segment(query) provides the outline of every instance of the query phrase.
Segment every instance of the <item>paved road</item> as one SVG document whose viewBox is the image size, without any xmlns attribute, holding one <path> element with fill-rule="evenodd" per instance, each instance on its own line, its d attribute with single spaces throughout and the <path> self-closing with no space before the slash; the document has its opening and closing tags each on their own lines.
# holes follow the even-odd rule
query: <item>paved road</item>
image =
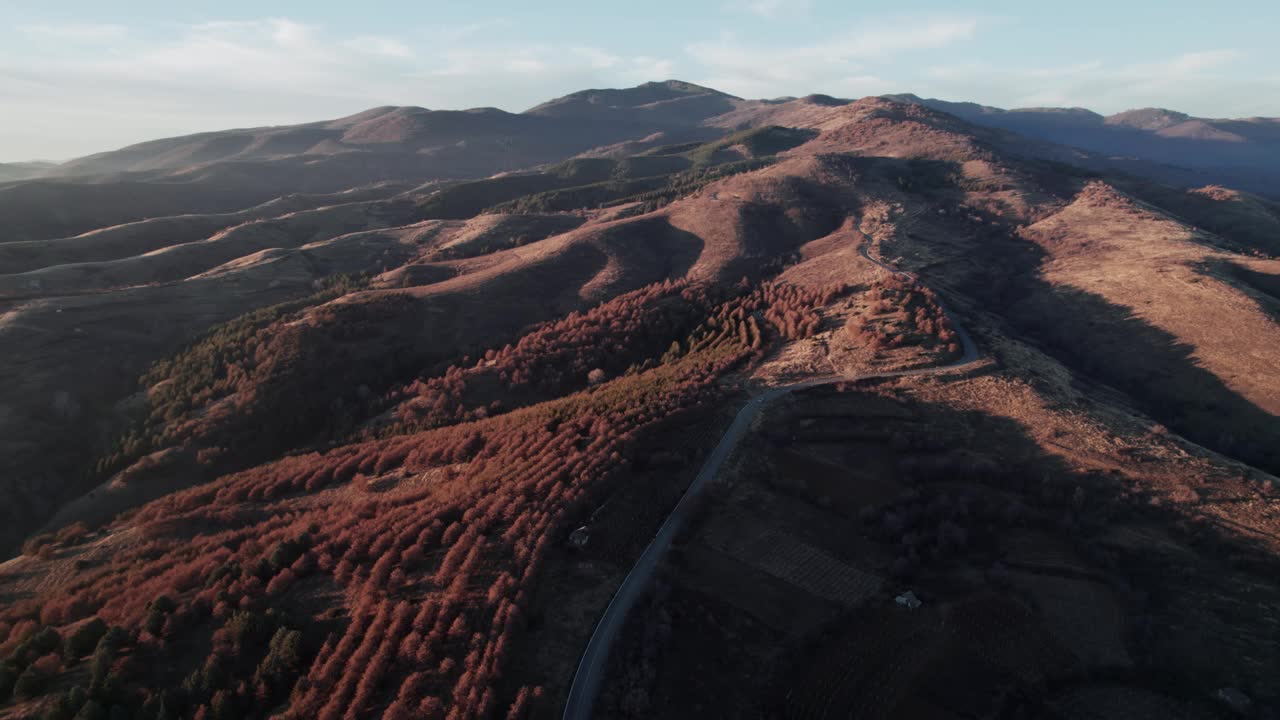
<svg viewBox="0 0 1280 720">
<path fill-rule="evenodd" d="M 749 400 L 739 412 L 691 484 L 619 587 L 596 627 L 576 671 L 564 712 L 564 720 L 589 720 L 607 668 L 610 650 L 634 604 L 651 580 L 661 558 L 693 512 L 698 500 L 760 411 L 771 402 L 796 390 L 833 383 L 870 379 L 939 374 L 976 362 L 979 356 L 976 344 L 945 305 L 938 302 L 961 341 L 964 350 L 960 358 L 946 365 L 908 370 L 866 374 L 847 377 L 834 376 L 814 378 L 793 384 L 773 388 Z M 865 235 L 859 252 L 870 262 L 894 274 L 913 279 L 911 275 L 872 258 L 867 251 L 869 240 Z"/>
</svg>

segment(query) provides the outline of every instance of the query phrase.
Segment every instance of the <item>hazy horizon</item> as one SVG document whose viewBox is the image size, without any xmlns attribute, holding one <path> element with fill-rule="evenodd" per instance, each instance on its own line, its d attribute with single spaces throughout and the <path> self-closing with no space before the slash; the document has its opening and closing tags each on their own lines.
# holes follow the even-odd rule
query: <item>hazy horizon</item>
<svg viewBox="0 0 1280 720">
<path fill-rule="evenodd" d="M 366 4 L 357 10 L 288 3 L 265 18 L 257 6 L 229 1 L 213 13 L 145 2 L 116 10 L 76 1 L 54 8 L 24 2 L 5 5 L 11 21 L 0 33 L 0 87 L 8 111 L 0 122 L 0 162 L 59 161 L 162 137 L 239 127 L 282 125 L 339 117 L 380 105 L 417 105 L 439 110 L 491 106 L 514 112 L 573 91 L 677 78 L 752 99 L 818 93 L 844 97 L 902 93 L 1005 107 L 1080 106 L 1105 115 L 1140 107 L 1162 107 L 1204 117 L 1280 116 L 1280 60 L 1266 32 L 1280 22 L 1280 10 L 1254 2 L 1218 8 L 1210 18 L 1190 3 L 1172 3 L 1153 10 L 1087 2 L 1050 10 L 991 0 L 959 9 L 935 3 L 910 3 L 894 14 L 860 13 L 834 3 L 733 0 L 696 5 L 651 3 L 642 8 L 602 8 L 581 2 L 531 8 L 505 3 L 481 15 L 470 8 L 431 3 L 409 6 Z M 567 12 L 576 18 L 571 25 L 552 21 Z"/>
</svg>

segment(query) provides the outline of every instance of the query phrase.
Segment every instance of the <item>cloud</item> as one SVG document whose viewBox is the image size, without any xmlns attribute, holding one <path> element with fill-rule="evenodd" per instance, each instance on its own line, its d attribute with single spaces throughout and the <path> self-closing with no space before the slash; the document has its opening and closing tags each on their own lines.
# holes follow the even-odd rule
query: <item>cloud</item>
<svg viewBox="0 0 1280 720">
<path fill-rule="evenodd" d="M 357 76 L 376 62 L 367 51 L 324 36 L 316 27 L 281 18 L 263 20 L 206 22 L 181 29 L 173 40 L 119 49 L 114 56 L 99 59 L 89 58 L 73 65 L 75 70 L 112 77 L 124 83 L 184 84 L 205 89 L 274 86 L 323 88 L 322 80 L 329 78 L 330 87 L 339 92 L 356 85 Z"/>
<path fill-rule="evenodd" d="M 467 25 L 436 25 L 420 31 L 353 32 L 281 17 L 131 27 L 89 23 L 16 25 L 0 43 L 0 94 L 6 106 L 0 117 L 0 160 L 71 156 L 153 138 L 224 127 L 301 122 L 349 114 L 379 104 L 417 104 L 441 109 L 495 104 L 514 112 L 568 92 L 594 87 L 619 87 L 679 77 L 745 97 L 772 97 L 820 92 L 848 97 L 899 91 L 1006 106 L 1083 105 L 1105 112 L 1156 104 L 1205 115 L 1273 115 L 1280 79 L 1245 71 L 1265 63 L 1237 49 L 1210 47 L 1127 64 L 1084 57 L 1058 65 L 993 64 L 971 40 L 996 20 L 984 17 L 932 16 L 869 20 L 843 31 L 833 29 L 809 42 L 783 44 L 772 31 L 763 39 L 729 32 L 678 47 L 673 55 L 641 54 L 603 43 L 555 44 L 528 41 L 528 30 L 502 16 Z M 798 6 L 773 0 L 732 0 L 725 10 L 778 20 Z M 20 50 L 3 52 L 5 38 Z M 950 63 L 937 64 L 943 48 Z"/>
<path fill-rule="evenodd" d="M 618 56 L 600 49 L 592 47 L 575 47 L 570 49 L 570 54 L 579 59 L 590 67 L 596 69 L 609 69 L 615 67 L 623 60 Z"/>
<path fill-rule="evenodd" d="M 674 66 L 671 60 L 649 56 L 623 56 L 592 46 L 578 46 L 563 48 L 547 45 L 508 46 L 494 47 L 469 44 L 442 52 L 443 62 L 423 72 L 426 77 L 483 79 L 485 83 L 503 83 L 505 75 L 538 76 L 547 79 L 564 79 L 579 78 L 589 85 L 597 85 L 668 78 Z"/>
<path fill-rule="evenodd" d="M 1264 111 L 1258 100 L 1280 94 L 1280 80 L 1251 79 L 1235 71 L 1248 54 L 1240 49 L 1212 49 L 1182 53 L 1159 59 L 1121 64 L 1090 60 L 1059 66 L 1008 67 L 981 63 L 972 63 L 930 67 L 925 72 L 926 84 L 916 92 L 957 100 L 969 100 L 1010 107 L 1049 106 L 1082 106 L 1107 114 L 1143 106 L 1161 106 L 1209 116 L 1254 115 Z"/>
<path fill-rule="evenodd" d="M 413 51 L 402 42 L 393 38 L 378 36 L 359 36 L 343 42 L 344 46 L 355 51 L 371 55 L 393 58 L 407 59 L 413 57 Z"/>
<path fill-rule="evenodd" d="M 937 19 L 923 21 L 905 18 L 894 22 L 884 22 L 831 36 L 817 43 L 787 47 L 762 47 L 757 43 L 744 42 L 732 34 L 725 34 L 715 41 L 692 43 L 685 48 L 689 57 L 701 66 L 705 75 L 704 83 L 742 96 L 765 97 L 812 91 L 841 92 L 840 88 L 876 87 L 882 93 L 889 85 L 865 72 L 865 64 L 883 61 L 903 52 L 941 48 L 973 37 L 978 27 L 977 19 Z"/>
<path fill-rule="evenodd" d="M 182 27 L 174 40 L 122 50 L 111 57 L 77 63 L 74 71 L 111 77 L 116 85 L 145 84 L 166 88 L 185 86 L 235 94 L 268 88 L 290 96 L 304 94 L 380 104 L 412 102 L 417 92 L 446 89 L 445 98 L 431 98 L 433 105 L 468 105 L 449 78 L 471 79 L 468 95 L 488 94 L 479 100 L 491 102 L 512 94 L 499 91 L 505 81 L 528 84 L 531 79 L 609 71 L 622 73 L 643 62 L 588 45 L 564 49 L 548 45 L 486 45 L 471 38 L 480 26 L 464 28 L 455 33 L 439 28 L 432 40 L 416 47 L 400 38 L 387 35 L 358 35 L 344 38 L 321 27 L 284 18 L 270 18 L 258 20 L 208 22 Z M 495 83 L 492 93 L 486 83 Z M 442 82 L 424 83 L 433 78 Z"/>
<path fill-rule="evenodd" d="M 655 81 L 669 79 L 674 79 L 675 71 L 675 64 L 672 60 L 648 56 L 637 56 L 628 59 L 626 68 L 621 76 L 626 82 L 634 82 Z"/>
<path fill-rule="evenodd" d="M 930 67 L 925 70 L 925 75 L 929 77 L 943 80 L 960 77 L 971 77 L 991 70 L 992 66 L 986 63 L 968 62 L 970 63 L 952 63 Z"/>
<path fill-rule="evenodd" d="M 500 30 L 520 31 L 501 18 L 464 26 L 436 26 L 415 35 L 344 33 L 337 29 L 281 17 L 166 25 L 163 33 L 113 26 L 30 25 L 16 31 L 35 40 L 30 51 L 0 54 L 0 93 L 6 109 L 0 116 L 0 160 L 42 156 L 63 158 L 155 138 L 224 127 L 290 123 L 342 116 L 382 104 L 417 104 L 441 109 L 497 104 L 516 112 L 567 92 L 671 77 L 676 66 L 671 58 L 625 54 L 591 44 L 570 47 L 504 42 Z M 56 35 L 109 42 L 109 52 L 66 52 L 64 45 L 43 41 Z"/>
<path fill-rule="evenodd" d="M 724 7 L 729 12 L 750 14 L 769 19 L 775 19 L 785 14 L 792 16 L 804 16 L 808 14 L 810 7 L 810 0 L 749 0 L 745 2 L 734 2 L 726 3 Z"/>
<path fill-rule="evenodd" d="M 1244 58 L 1246 54 L 1242 51 L 1233 49 L 1221 49 L 1217 50 L 1202 51 L 1183 54 L 1172 59 L 1165 64 L 1166 69 L 1174 73 L 1196 73 L 1216 68 L 1233 63 Z"/>
<path fill-rule="evenodd" d="M 63 23 L 65 24 L 27 24 L 18 26 L 17 30 L 21 33 L 30 37 L 77 42 L 102 42 L 119 39 L 127 34 L 127 28 L 121 25 L 113 24 Z"/>
<path fill-rule="evenodd" d="M 1022 74 L 1026 77 L 1047 79 L 1052 78 L 1066 78 L 1077 77 L 1102 70 L 1104 66 L 1101 61 L 1091 61 L 1064 66 L 1026 69 Z"/>
<path fill-rule="evenodd" d="M 836 81 L 834 88 L 839 94 L 851 97 L 861 97 L 870 95 L 881 94 L 891 91 L 895 83 L 875 75 L 855 75 L 842 78 Z"/>
</svg>

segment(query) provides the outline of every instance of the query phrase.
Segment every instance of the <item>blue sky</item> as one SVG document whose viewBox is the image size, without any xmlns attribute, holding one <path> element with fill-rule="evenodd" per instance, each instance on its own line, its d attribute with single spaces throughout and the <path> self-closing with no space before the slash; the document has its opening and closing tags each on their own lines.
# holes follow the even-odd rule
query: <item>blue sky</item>
<svg viewBox="0 0 1280 720">
<path fill-rule="evenodd" d="M 1280 2 L 1137 2 L 1082 0 L 1044 4 L 998 0 L 969 3 L 865 3 L 818 0 L 650 0 L 622 2 L 375 2 L 115 2 L 0 0 L 0 160 L 62 159 L 159 137 L 229 127 L 292 123 L 341 116 L 384 103 L 437 108 L 492 106 L 514 111 L 575 90 L 678 77 L 746 97 L 772 97 L 820 92 L 845 97 L 901 92 L 1003 106 L 1078 105 L 1105 113 L 1157 105 L 1205 116 L 1280 116 Z"/>
</svg>

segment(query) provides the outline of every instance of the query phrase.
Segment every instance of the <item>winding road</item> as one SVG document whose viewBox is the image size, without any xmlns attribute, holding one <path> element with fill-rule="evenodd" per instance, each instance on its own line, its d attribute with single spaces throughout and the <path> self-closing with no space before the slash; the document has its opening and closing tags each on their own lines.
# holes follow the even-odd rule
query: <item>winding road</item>
<svg viewBox="0 0 1280 720">
<path fill-rule="evenodd" d="M 977 346 L 946 305 L 939 300 L 939 305 L 961 341 L 964 352 L 960 358 L 945 365 L 907 370 L 872 373 L 844 377 L 838 376 L 820 377 L 773 388 L 749 400 L 739 412 L 695 478 L 617 590 L 598 623 L 580 661 L 572 683 L 563 716 L 564 720 L 589 720 L 605 674 L 612 645 L 624 626 L 626 618 L 654 574 L 661 558 L 694 511 L 697 502 L 761 410 L 773 401 L 796 390 L 839 382 L 923 375 L 940 374 L 974 363 L 979 359 Z M 867 261 L 888 272 L 914 280 L 914 276 L 878 261 L 868 254 L 869 238 L 859 231 L 864 240 L 859 252 Z"/>
</svg>

